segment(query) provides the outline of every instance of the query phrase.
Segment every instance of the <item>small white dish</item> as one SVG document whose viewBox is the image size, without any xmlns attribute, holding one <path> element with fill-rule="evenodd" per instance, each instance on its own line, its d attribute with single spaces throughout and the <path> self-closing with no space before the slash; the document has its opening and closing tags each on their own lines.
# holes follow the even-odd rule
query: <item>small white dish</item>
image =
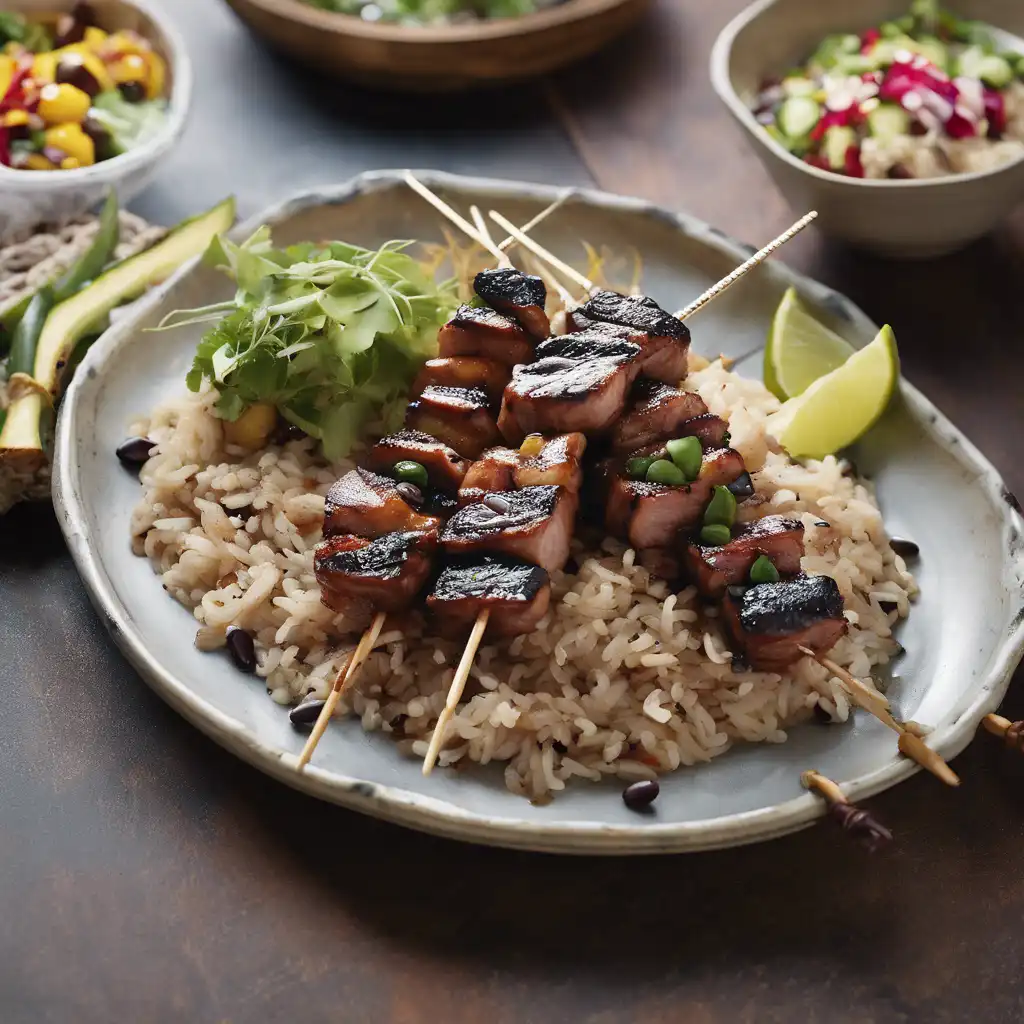
<svg viewBox="0 0 1024 1024">
<path fill-rule="evenodd" d="M 619 784 L 575 783 L 544 807 L 508 792 L 496 767 L 422 774 L 419 761 L 403 757 L 384 733 L 364 733 L 354 719 L 333 721 L 307 770 L 296 772 L 296 758 L 306 738 L 290 727 L 286 710 L 268 699 L 261 681 L 239 674 L 228 659 L 194 649 L 195 618 L 166 595 L 148 561 L 131 554 L 129 520 L 141 487 L 113 455 L 133 417 L 182 392 L 201 327 L 156 335 L 145 332 L 167 312 L 227 299 L 234 289 L 225 277 L 194 261 L 132 309 L 92 347 L 64 397 L 55 441 L 54 500 L 66 539 L 91 596 L 116 642 L 146 681 L 181 714 L 223 746 L 276 779 L 326 800 L 405 825 L 473 842 L 578 854 L 682 852 L 758 842 L 808 826 L 824 812 L 822 802 L 801 790 L 800 771 L 814 767 L 842 784 L 852 799 L 867 797 L 906 779 L 920 769 L 897 753 L 894 734 L 861 714 L 845 727 L 797 726 L 783 745 L 743 745 L 709 764 L 664 775 L 654 813 L 640 816 L 624 807 Z M 949 758 L 969 744 L 983 715 L 996 709 L 1024 647 L 1024 525 L 993 466 L 919 391 L 904 381 L 887 414 L 854 451 L 858 466 L 874 481 L 890 531 L 918 542 L 922 555 L 913 568 L 923 590 L 899 636 L 906 649 L 889 692 L 897 716 L 932 727 L 928 743 Z M 581 190 L 535 232 L 537 239 L 568 261 L 581 260 L 580 238 L 626 253 L 634 246 L 643 260 L 645 288 L 669 308 L 679 308 L 750 255 L 751 250 L 699 221 L 632 199 Z M 371 247 L 391 238 L 443 239 L 438 214 L 406 187 L 399 171 L 380 171 L 283 202 L 236 229 L 240 238 L 267 222 L 281 245 L 312 238 L 343 238 Z M 877 328 L 848 299 L 772 260 L 693 318 L 694 348 L 739 357 L 762 345 L 773 311 L 790 284 L 838 331 L 858 347 L 873 338 Z M 561 193 L 557 188 L 416 171 L 419 178 L 464 209 L 471 203 L 500 209 L 522 224 Z M 737 365 L 741 373 L 759 377 L 762 356 L 757 352 Z"/>
<path fill-rule="evenodd" d="M 149 183 L 185 129 L 192 88 L 192 68 L 182 39 L 157 0 L 102 0 L 94 5 L 101 27 L 109 30 L 134 29 L 149 40 L 167 63 L 168 107 L 165 125 L 151 141 L 110 160 L 74 170 L 46 171 L 17 170 L 0 166 L 0 245 L 22 238 L 40 223 L 63 223 L 96 206 L 113 187 L 123 206 Z M 73 0 L 5 0 L 3 7 L 29 15 L 71 10 Z"/>
<path fill-rule="evenodd" d="M 992 230 L 1024 199 L 1024 157 L 984 172 L 964 173 L 941 178 L 902 180 L 852 178 L 817 169 L 792 155 L 762 128 L 749 106 L 764 79 L 801 64 L 827 34 L 858 32 L 906 12 L 910 0 L 757 0 L 737 16 L 721 31 L 711 53 L 710 70 L 713 88 L 750 139 L 756 153 L 795 212 L 817 209 L 819 229 L 856 246 L 888 256 L 919 258 L 944 254 L 961 248 Z M 980 20 L 1001 30 L 1006 46 L 1024 50 L 1024 5 L 1017 0 L 963 0 L 955 5 L 958 16 Z"/>
</svg>

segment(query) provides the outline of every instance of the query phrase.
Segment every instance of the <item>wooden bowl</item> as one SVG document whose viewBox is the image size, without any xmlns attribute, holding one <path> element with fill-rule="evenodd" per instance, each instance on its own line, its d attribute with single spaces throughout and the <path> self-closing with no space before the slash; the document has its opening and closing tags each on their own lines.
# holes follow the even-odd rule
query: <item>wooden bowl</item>
<svg viewBox="0 0 1024 1024">
<path fill-rule="evenodd" d="M 469 24 L 418 27 L 365 21 L 357 17 L 324 11 L 297 0 L 226 0 L 240 18 L 273 48 L 331 75 L 378 87 L 427 92 L 454 91 L 484 84 L 498 84 L 539 76 L 594 52 L 630 26 L 648 6 L 650 0 L 568 0 L 558 6 L 517 18 L 485 20 Z"/>
</svg>

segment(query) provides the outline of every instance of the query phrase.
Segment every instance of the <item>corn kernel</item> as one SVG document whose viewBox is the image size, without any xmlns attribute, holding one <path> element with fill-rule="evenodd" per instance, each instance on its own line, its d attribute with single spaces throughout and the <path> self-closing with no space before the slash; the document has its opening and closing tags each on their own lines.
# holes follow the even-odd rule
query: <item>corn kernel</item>
<svg viewBox="0 0 1024 1024">
<path fill-rule="evenodd" d="M 80 169 L 81 165 L 77 158 L 68 156 L 63 159 L 60 165 L 61 169 L 66 170 Z"/>
<path fill-rule="evenodd" d="M 54 82 L 56 73 L 57 54 L 51 51 L 34 55 L 32 65 L 32 77 L 38 85 L 42 86 Z"/>
<path fill-rule="evenodd" d="M 73 157 L 79 161 L 80 166 L 89 166 L 95 163 L 95 148 L 93 140 L 85 133 L 80 125 L 75 123 L 65 123 L 48 128 L 44 134 L 45 144 L 59 150 L 67 157 Z"/>
<path fill-rule="evenodd" d="M 46 85 L 41 91 L 37 111 L 48 125 L 57 125 L 71 122 L 80 123 L 85 119 L 91 106 L 91 99 L 86 92 L 68 83 Z"/>
<path fill-rule="evenodd" d="M 0 96 L 5 95 L 13 79 L 16 68 L 16 63 L 13 58 L 5 54 L 0 54 Z"/>
<path fill-rule="evenodd" d="M 3 117 L 2 123 L 4 127 L 8 128 L 25 126 L 29 124 L 30 116 L 27 110 L 21 109 L 15 109 L 7 112 Z"/>
<path fill-rule="evenodd" d="M 166 84 L 166 64 L 162 57 L 156 52 L 152 52 L 147 55 L 148 73 L 146 84 L 147 98 L 152 100 L 163 96 Z"/>
<path fill-rule="evenodd" d="M 83 41 L 83 45 L 95 53 L 99 53 L 105 45 L 110 35 L 101 28 L 94 26 L 90 26 L 85 29 Z"/>
<path fill-rule="evenodd" d="M 41 154 L 37 153 L 29 153 L 25 159 L 24 169 L 39 171 L 47 171 L 56 170 L 57 166 Z"/>
<path fill-rule="evenodd" d="M 122 56 L 108 65 L 109 74 L 114 83 L 119 85 L 130 82 L 146 82 L 148 69 L 146 58 L 140 54 L 130 53 Z"/>
<path fill-rule="evenodd" d="M 528 458 L 532 458 L 539 454 L 544 445 L 544 439 L 542 434 L 530 434 L 524 440 L 521 445 L 519 450 L 521 455 Z"/>
<path fill-rule="evenodd" d="M 277 415 L 275 406 L 268 403 L 254 403 L 234 421 L 223 422 L 225 441 L 251 451 L 264 445 L 276 425 Z"/>
</svg>

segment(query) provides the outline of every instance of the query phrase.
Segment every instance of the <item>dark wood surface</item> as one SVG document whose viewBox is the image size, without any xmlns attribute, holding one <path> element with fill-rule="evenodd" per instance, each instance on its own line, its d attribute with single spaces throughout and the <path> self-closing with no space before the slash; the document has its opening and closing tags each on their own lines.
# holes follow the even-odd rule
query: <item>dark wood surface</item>
<svg viewBox="0 0 1024 1024">
<path fill-rule="evenodd" d="M 0 1015 L 5 1024 L 48 1022 L 376 1022 L 659 1024 L 663 1022 L 1009 1022 L 1024 1019 L 1024 884 L 1019 880 L 1024 816 L 1024 760 L 982 736 L 954 763 L 965 783 L 955 792 L 919 776 L 871 804 L 898 835 L 892 849 L 870 859 L 825 824 L 755 849 L 663 859 L 578 860 L 474 848 L 410 833 L 307 799 L 263 778 L 200 736 L 142 685 L 106 636 L 79 582 L 50 511 L 24 507 L 0 522 Z M 762 242 L 791 216 L 711 93 L 705 72 L 710 41 L 741 0 L 661 0 L 654 18 L 617 49 L 541 88 L 427 108 L 418 100 L 379 99 L 296 75 L 252 45 L 224 10 L 199 0 L 174 3 L 199 67 L 195 121 L 181 151 L 136 208 L 169 221 L 235 190 L 246 214 L 285 191 L 375 166 L 415 165 L 603 186 L 685 208 L 752 242 Z M 1024 223 L 1018 215 L 994 236 L 956 257 L 914 265 L 879 262 L 806 236 L 787 251 L 787 259 L 846 291 L 872 315 L 896 325 L 907 375 L 968 432 L 1019 492 L 1024 491 L 1021 323 L 1024 318 Z M 1024 718 L 1024 695 L 1010 693 L 1005 713 Z"/>
</svg>

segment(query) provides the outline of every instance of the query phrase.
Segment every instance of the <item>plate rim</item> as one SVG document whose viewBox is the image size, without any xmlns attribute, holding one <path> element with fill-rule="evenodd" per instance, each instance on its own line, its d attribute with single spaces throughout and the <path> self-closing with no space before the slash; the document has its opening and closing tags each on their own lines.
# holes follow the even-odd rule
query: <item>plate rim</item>
<svg viewBox="0 0 1024 1024">
<path fill-rule="evenodd" d="M 217 743 L 266 774 L 308 794 L 406 827 L 459 840 L 535 851 L 591 855 L 675 853 L 717 849 L 765 841 L 805 828 L 826 812 L 822 802 L 807 792 L 772 806 L 721 817 L 678 823 L 608 824 L 596 821 L 544 822 L 494 817 L 466 810 L 444 800 L 334 772 L 311 764 L 301 774 L 295 770 L 296 756 L 263 743 L 236 720 L 208 703 L 150 654 L 95 552 L 89 548 L 84 504 L 77 483 L 76 441 L 80 394 L 133 333 L 133 325 L 199 262 L 194 258 L 146 296 L 91 347 L 63 397 L 55 435 L 52 486 L 54 507 L 67 544 L 90 598 L 113 640 L 145 682 L 174 709 Z M 647 201 L 587 188 L 570 188 L 417 169 L 413 172 L 431 187 L 548 202 L 564 192 L 600 208 L 657 217 L 681 232 L 741 263 L 754 249 L 690 214 L 673 212 Z M 970 470 L 1000 516 L 1002 540 L 1009 564 L 1003 570 L 1024 581 L 1024 520 L 998 471 L 965 435 L 914 386 L 901 378 L 900 392 L 925 434 Z M 929 735 L 929 744 L 949 759 L 969 745 L 983 716 L 997 708 L 1024 653 L 1024 595 L 1019 590 L 1010 628 L 997 645 L 978 683 Z M 363 194 L 402 185 L 403 168 L 365 172 L 343 183 L 302 190 L 236 225 L 232 234 L 244 237 L 263 223 L 273 224 L 310 206 L 343 204 Z M 864 799 L 900 783 L 922 769 L 895 753 L 890 763 L 842 783 L 851 799 Z M 871 320 L 843 294 L 776 261 L 776 266 L 804 293 L 835 308 L 865 330 L 876 329 Z"/>
</svg>

